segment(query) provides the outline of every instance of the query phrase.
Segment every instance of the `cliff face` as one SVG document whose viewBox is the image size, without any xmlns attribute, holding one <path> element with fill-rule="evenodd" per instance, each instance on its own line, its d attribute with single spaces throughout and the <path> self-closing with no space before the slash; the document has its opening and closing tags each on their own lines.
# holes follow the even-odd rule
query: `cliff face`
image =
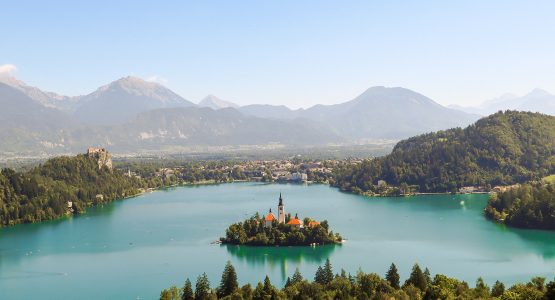
<svg viewBox="0 0 555 300">
<path fill-rule="evenodd" d="M 102 148 L 88 148 L 87 155 L 90 157 L 97 159 L 98 165 L 100 170 L 103 166 L 105 166 L 110 170 L 112 170 L 112 161 L 111 156 L 106 149 Z"/>
</svg>

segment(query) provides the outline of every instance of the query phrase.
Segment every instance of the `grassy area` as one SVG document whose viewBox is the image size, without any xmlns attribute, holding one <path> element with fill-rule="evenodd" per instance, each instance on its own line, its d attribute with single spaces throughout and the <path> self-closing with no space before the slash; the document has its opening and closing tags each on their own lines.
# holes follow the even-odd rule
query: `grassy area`
<svg viewBox="0 0 555 300">
<path fill-rule="evenodd" d="M 555 174 L 553 175 L 551 175 L 543 178 L 542 181 L 548 183 L 555 183 Z"/>
</svg>

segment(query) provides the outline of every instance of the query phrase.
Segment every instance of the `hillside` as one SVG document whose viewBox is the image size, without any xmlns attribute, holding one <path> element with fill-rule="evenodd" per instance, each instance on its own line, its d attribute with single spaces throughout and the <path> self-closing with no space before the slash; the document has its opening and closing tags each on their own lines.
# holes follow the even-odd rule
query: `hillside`
<svg viewBox="0 0 555 300">
<path fill-rule="evenodd" d="M 139 114 L 128 123 L 118 126 L 113 126 L 108 130 L 99 132 L 96 138 L 100 139 L 104 135 L 107 139 L 102 145 L 110 143 L 111 147 L 118 149 L 132 149 L 137 146 L 143 149 L 160 149 L 162 145 L 199 145 L 214 146 L 237 145 L 259 145 L 273 143 L 292 145 L 315 145 L 344 142 L 344 139 L 311 122 L 270 120 L 260 118 L 245 116 L 233 108 L 215 109 L 190 107 L 185 108 L 163 109 L 153 110 Z"/>
<path fill-rule="evenodd" d="M 346 191 L 363 192 L 379 192 L 378 181 L 383 179 L 388 184 L 400 186 L 407 190 L 407 185 L 413 185 L 421 192 L 438 192 L 453 191 L 462 186 L 483 186 L 506 185 L 525 182 L 532 179 L 538 179 L 555 172 L 555 117 L 536 113 L 508 111 L 498 113 L 482 119 L 464 129 L 457 128 L 418 136 L 401 141 L 394 148 L 391 154 L 374 160 L 365 161 L 361 164 L 345 166 L 336 170 L 334 185 Z"/>
<path fill-rule="evenodd" d="M 140 188 L 147 187 L 147 183 L 135 178 L 125 176 L 121 171 L 109 170 L 106 166 L 100 169 L 96 159 L 85 155 L 78 155 L 74 157 L 63 157 L 53 158 L 25 173 L 18 173 L 10 169 L 3 169 L 0 173 L 0 226 L 43 221 L 55 219 L 70 213 L 67 202 L 72 202 L 72 207 L 75 213 L 81 213 L 88 206 L 107 202 L 127 196 L 137 194 Z"/>
<path fill-rule="evenodd" d="M 8 85 L 0 83 L 0 141 L 0 152 L 13 152 L 26 153 L 32 151 L 36 152 L 47 151 L 54 151 L 61 147 L 60 142 L 66 138 L 70 130 L 78 128 L 78 123 L 66 114 L 56 109 L 46 107 L 38 103 L 19 90 Z"/>
</svg>

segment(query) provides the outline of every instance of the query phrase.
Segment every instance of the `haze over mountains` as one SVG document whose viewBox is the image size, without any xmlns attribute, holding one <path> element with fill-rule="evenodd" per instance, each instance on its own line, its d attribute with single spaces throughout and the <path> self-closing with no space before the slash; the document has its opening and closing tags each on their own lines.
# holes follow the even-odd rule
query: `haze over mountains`
<svg viewBox="0 0 555 300">
<path fill-rule="evenodd" d="M 500 96 L 500 97 L 485 101 L 481 105 L 474 107 L 467 107 L 454 105 L 448 106 L 451 108 L 457 109 L 465 112 L 483 115 L 489 115 L 501 110 L 516 110 L 523 111 L 538 112 L 551 115 L 555 115 L 555 96 L 544 90 L 537 88 L 527 94 L 522 96 L 518 96 L 511 94 L 507 94 Z"/>
<path fill-rule="evenodd" d="M 334 105 L 317 105 L 307 109 L 292 110 L 284 106 L 260 105 L 239 106 L 211 95 L 205 98 L 197 104 L 185 99 L 162 85 L 135 77 L 125 77 L 108 84 L 87 95 L 70 97 L 42 91 L 37 88 L 28 86 L 13 77 L 8 80 L 4 79 L 0 89 L 0 105 L 9 108 L 0 111 L 0 138 L 8 142 L 0 144 L 0 153 L 63 153 L 80 151 L 89 146 L 105 146 L 116 152 L 139 152 L 145 149 L 177 149 L 181 146 L 219 146 L 276 144 L 293 146 L 343 144 L 366 142 L 381 139 L 395 140 L 423 133 L 460 126 L 467 126 L 480 116 L 442 106 L 422 95 L 404 88 L 372 87 L 353 100 Z"/>
</svg>

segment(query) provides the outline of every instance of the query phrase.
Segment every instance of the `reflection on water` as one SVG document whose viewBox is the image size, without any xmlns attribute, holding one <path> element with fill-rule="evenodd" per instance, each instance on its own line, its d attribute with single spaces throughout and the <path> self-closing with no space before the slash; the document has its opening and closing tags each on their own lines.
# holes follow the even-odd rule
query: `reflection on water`
<svg viewBox="0 0 555 300">
<path fill-rule="evenodd" d="M 335 250 L 341 249 L 341 245 L 329 245 L 313 247 L 308 246 L 304 247 L 259 247 L 249 246 L 227 245 L 221 245 L 221 247 L 226 249 L 231 255 L 240 260 L 247 262 L 249 266 L 253 267 L 266 265 L 273 269 L 280 268 L 282 280 L 288 275 L 288 266 L 295 266 L 304 262 L 312 264 L 321 265 L 328 259 Z"/>
</svg>

